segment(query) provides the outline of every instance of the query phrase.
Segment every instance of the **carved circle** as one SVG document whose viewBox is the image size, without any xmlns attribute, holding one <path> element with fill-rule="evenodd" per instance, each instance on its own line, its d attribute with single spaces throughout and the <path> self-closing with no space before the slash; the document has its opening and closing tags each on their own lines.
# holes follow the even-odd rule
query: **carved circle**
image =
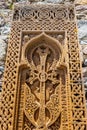
<svg viewBox="0 0 87 130">
<path fill-rule="evenodd" d="M 40 11 L 39 14 L 39 18 L 42 19 L 48 19 L 49 18 L 49 14 L 48 10 L 44 9 Z M 43 12 L 44 12 L 44 13 L 43 14 Z"/>
<path fill-rule="evenodd" d="M 42 72 L 44 73 L 40 72 L 39 75 L 39 79 L 41 82 L 45 82 L 47 80 L 47 76 L 48 77 L 46 72 Z"/>
<path fill-rule="evenodd" d="M 32 18 L 33 14 L 33 9 L 31 12 L 31 9 L 25 8 L 21 10 L 21 16 L 23 21 L 24 18 L 28 19 Z"/>
<path fill-rule="evenodd" d="M 56 18 L 59 19 L 63 18 L 64 16 L 64 11 L 62 10 L 57 10 L 55 14 Z"/>
</svg>

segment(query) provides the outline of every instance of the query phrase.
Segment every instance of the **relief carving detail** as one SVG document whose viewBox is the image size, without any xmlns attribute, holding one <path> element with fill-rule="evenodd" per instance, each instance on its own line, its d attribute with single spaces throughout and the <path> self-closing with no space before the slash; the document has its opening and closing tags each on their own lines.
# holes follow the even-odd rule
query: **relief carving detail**
<svg viewBox="0 0 87 130">
<path fill-rule="evenodd" d="M 62 75 L 62 70 L 58 69 L 56 66 L 58 62 L 60 59 L 60 54 L 55 55 L 55 49 L 51 48 L 52 47 L 43 42 L 41 44 L 31 50 L 30 54 L 27 54 L 28 63 L 29 62 L 31 67 L 26 71 L 25 88 L 25 106 L 24 111 L 25 115 L 29 121 L 30 121 L 33 126 L 34 127 L 30 130 L 52 130 L 52 127 L 51 127 L 57 120 L 57 125 L 57 130 L 60 128 L 61 124 L 61 114 L 60 95 L 60 90 L 62 83 L 62 79 L 61 73 Z M 26 125 L 27 123 L 25 121 L 24 130 L 26 130 Z M 54 129 L 56 130 L 56 128 Z"/>
</svg>

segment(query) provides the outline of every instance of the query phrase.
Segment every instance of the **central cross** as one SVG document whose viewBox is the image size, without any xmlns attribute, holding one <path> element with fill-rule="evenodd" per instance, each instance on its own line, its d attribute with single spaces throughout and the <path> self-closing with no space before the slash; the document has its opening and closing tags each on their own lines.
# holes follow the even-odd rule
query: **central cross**
<svg viewBox="0 0 87 130">
<path fill-rule="evenodd" d="M 46 61 L 47 57 L 50 52 L 48 48 L 47 48 L 43 50 L 39 48 L 38 47 L 37 53 L 39 54 L 40 58 L 40 63 L 41 61 L 40 68 L 39 76 L 40 86 L 40 106 L 39 115 L 38 122 L 36 123 L 38 123 L 40 128 L 44 128 L 46 124 L 46 120 L 45 117 L 46 119 L 45 112 L 45 97 L 46 99 L 45 94 L 45 81 L 47 80 L 46 65 Z"/>
<path fill-rule="evenodd" d="M 31 66 L 30 68 L 30 72 L 28 82 L 31 84 L 33 84 L 35 80 L 39 80 L 40 84 L 39 89 L 40 87 L 39 101 L 40 99 L 39 106 L 39 115 L 37 121 L 37 126 L 36 130 L 48 130 L 47 126 L 46 117 L 46 81 L 49 80 L 53 83 L 51 84 L 58 84 L 60 82 L 57 78 L 57 73 L 55 72 L 56 68 L 56 62 L 58 61 L 54 60 L 53 62 L 50 66 L 48 65 L 47 64 L 47 60 L 48 54 L 49 56 L 51 52 L 49 48 L 47 47 L 39 48 L 41 47 L 37 48 L 36 53 L 38 53 L 40 58 L 40 64 L 37 66 L 35 66 L 33 60 L 32 62 L 30 66 Z"/>
</svg>

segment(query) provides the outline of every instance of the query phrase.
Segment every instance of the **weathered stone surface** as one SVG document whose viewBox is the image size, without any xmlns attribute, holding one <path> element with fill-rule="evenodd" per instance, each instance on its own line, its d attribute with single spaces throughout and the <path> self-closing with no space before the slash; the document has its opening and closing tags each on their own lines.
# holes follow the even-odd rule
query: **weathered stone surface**
<svg viewBox="0 0 87 130">
<path fill-rule="evenodd" d="M 1 15 L 0 18 L 0 27 L 4 25 L 5 23 L 5 21 L 3 17 Z"/>
<path fill-rule="evenodd" d="M 78 4 L 87 4 L 87 0 L 75 0 L 75 3 Z"/>
<path fill-rule="evenodd" d="M 0 93 L 2 89 L 3 88 L 1 88 L 3 80 L 4 67 L 4 63 L 2 66 L 0 63 Z"/>
<path fill-rule="evenodd" d="M 79 32 L 78 31 L 79 40 L 81 44 L 87 44 L 87 20 L 79 20 L 78 23 L 78 30 Z"/>
<path fill-rule="evenodd" d="M 76 14 L 78 19 L 85 20 L 87 20 L 87 5 L 79 5 L 77 6 L 76 7 L 76 13 L 78 14 Z"/>
<path fill-rule="evenodd" d="M 6 45 L 7 45 L 4 41 L 0 39 L 0 60 L 5 60 L 6 49 Z"/>
<path fill-rule="evenodd" d="M 47 0 L 47 2 L 56 3 L 60 3 L 65 1 L 63 0 Z"/>
</svg>

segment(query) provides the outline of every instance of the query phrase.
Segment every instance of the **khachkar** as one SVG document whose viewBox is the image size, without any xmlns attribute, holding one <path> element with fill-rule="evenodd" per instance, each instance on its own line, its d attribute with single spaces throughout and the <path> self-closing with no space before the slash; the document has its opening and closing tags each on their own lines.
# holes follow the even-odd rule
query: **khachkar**
<svg viewBox="0 0 87 130">
<path fill-rule="evenodd" d="M 3 87 L 2 98 L 1 112 L 0 119 L 0 130 L 86 130 L 86 114 L 84 93 L 84 89 L 82 83 L 81 65 L 80 61 L 79 52 L 79 48 L 77 34 L 77 29 L 75 17 L 74 5 L 60 5 L 48 4 L 50 5 L 40 4 L 22 5 L 18 4 L 20 5 L 15 5 L 14 12 L 12 27 L 8 47 L 5 70 Z"/>
</svg>

